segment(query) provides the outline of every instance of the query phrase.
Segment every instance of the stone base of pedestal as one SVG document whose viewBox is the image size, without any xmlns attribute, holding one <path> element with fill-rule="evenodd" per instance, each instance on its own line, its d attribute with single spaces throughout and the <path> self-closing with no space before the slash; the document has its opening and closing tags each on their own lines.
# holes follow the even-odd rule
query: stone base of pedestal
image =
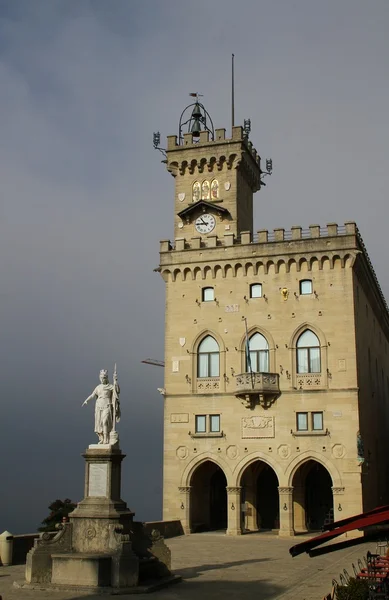
<svg viewBox="0 0 389 600">
<path fill-rule="evenodd" d="M 121 465 L 124 456 L 119 449 L 112 446 L 105 448 L 89 448 L 84 455 L 86 461 L 85 482 L 85 497 L 69 516 L 69 522 L 63 525 L 58 533 L 46 533 L 36 540 L 34 547 L 27 555 L 26 566 L 26 585 L 37 586 L 41 589 L 65 588 L 84 590 L 89 588 L 102 593 L 129 593 L 127 590 L 151 587 L 157 589 L 158 585 L 177 581 L 171 574 L 171 553 L 157 529 L 147 534 L 143 523 L 133 521 L 134 514 L 120 497 Z"/>
</svg>

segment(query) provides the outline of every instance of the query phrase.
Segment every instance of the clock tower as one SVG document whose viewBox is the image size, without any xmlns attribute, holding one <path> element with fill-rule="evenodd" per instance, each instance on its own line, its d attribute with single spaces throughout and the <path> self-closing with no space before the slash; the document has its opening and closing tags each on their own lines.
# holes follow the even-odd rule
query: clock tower
<svg viewBox="0 0 389 600">
<path fill-rule="evenodd" d="M 175 177 L 175 239 L 186 239 L 185 244 L 209 245 L 218 238 L 223 238 L 225 234 L 236 237 L 243 231 L 253 231 L 253 195 L 261 186 L 261 174 L 260 157 L 241 126 L 232 127 L 232 138 L 226 138 L 225 129 L 214 129 L 209 116 L 203 105 L 198 100 L 187 108 L 192 114 L 184 124 L 185 115 L 180 121 L 179 136 L 168 136 L 167 169 Z M 183 134 L 183 128 L 188 123 L 188 132 Z"/>
</svg>

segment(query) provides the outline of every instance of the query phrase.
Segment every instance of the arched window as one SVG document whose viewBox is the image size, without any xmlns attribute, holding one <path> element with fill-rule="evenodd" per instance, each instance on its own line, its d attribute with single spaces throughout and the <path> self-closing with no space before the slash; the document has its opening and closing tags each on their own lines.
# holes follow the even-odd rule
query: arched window
<svg viewBox="0 0 389 600">
<path fill-rule="evenodd" d="M 297 373 L 321 373 L 320 347 L 320 343 L 318 338 L 311 330 L 307 329 L 300 336 L 297 341 Z"/>
<path fill-rule="evenodd" d="M 198 366 L 197 375 L 199 378 L 204 377 L 219 377 L 219 355 L 219 346 L 215 339 L 212 336 L 208 336 L 203 339 L 198 348 Z"/>
<path fill-rule="evenodd" d="M 269 356 L 268 343 L 266 339 L 261 333 L 256 333 L 250 337 L 249 342 L 249 357 L 248 361 L 246 355 L 247 372 L 260 372 L 265 373 L 269 371 Z"/>
</svg>

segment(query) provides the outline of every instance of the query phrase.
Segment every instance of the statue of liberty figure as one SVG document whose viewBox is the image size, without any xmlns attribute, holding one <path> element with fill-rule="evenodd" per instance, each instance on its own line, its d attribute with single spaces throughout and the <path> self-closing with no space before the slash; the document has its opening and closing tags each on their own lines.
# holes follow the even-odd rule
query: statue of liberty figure
<svg viewBox="0 0 389 600">
<path fill-rule="evenodd" d="M 89 397 L 83 402 L 82 406 L 86 405 L 91 399 L 96 399 L 95 410 L 95 431 L 99 440 L 98 444 L 114 444 L 118 442 L 118 435 L 115 429 L 115 424 L 120 421 L 121 414 L 119 397 L 120 391 L 117 378 L 116 363 L 115 365 L 113 379 L 113 384 L 109 383 L 108 376 L 108 372 L 105 368 L 100 371 L 100 382 Z"/>
</svg>

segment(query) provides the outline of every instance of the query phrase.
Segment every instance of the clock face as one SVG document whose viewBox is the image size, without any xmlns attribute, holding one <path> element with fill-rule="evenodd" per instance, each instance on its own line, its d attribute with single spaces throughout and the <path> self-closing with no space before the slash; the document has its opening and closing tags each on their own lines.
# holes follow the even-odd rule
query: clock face
<svg viewBox="0 0 389 600">
<path fill-rule="evenodd" d="M 196 219 L 195 223 L 195 227 L 198 232 L 202 234 L 210 233 L 215 227 L 216 223 L 215 217 L 213 215 L 206 213 L 204 213 Z"/>
</svg>

